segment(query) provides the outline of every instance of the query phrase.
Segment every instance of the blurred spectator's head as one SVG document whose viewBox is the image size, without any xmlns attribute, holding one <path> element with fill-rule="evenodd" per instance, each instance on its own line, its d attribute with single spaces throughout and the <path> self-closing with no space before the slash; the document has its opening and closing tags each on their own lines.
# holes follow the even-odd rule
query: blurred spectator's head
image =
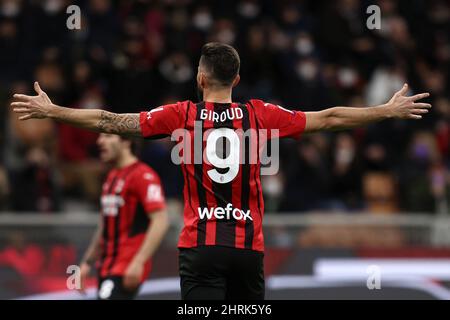
<svg viewBox="0 0 450 320">
<path fill-rule="evenodd" d="M 192 22 L 195 28 L 196 28 L 202 31 L 206 31 L 210 28 L 213 23 L 213 18 L 210 9 L 206 6 L 200 6 L 196 8 L 192 17 Z"/>
<path fill-rule="evenodd" d="M 260 4 L 259 1 L 255 0 L 242 0 L 238 3 L 237 10 L 238 14 L 247 19 L 253 19 L 257 17 L 261 10 Z"/>
<path fill-rule="evenodd" d="M 398 211 L 397 202 L 397 191 L 396 182 L 392 174 L 384 172 L 371 172 L 365 174 L 363 178 L 363 191 L 368 210 L 375 213 L 390 213 Z"/>
<path fill-rule="evenodd" d="M 296 69 L 295 69 L 298 79 L 306 82 L 319 80 L 318 79 L 320 74 L 319 73 L 320 69 L 319 64 L 317 60 L 313 58 L 298 58 L 297 61 L 296 65 Z"/>
<path fill-rule="evenodd" d="M 296 37 L 294 46 L 297 53 L 302 56 L 307 56 L 313 53 L 315 48 L 315 45 L 313 40 L 310 34 L 306 32 L 299 32 Z"/>
<path fill-rule="evenodd" d="M 265 48 L 266 41 L 265 36 L 263 29 L 259 26 L 254 26 L 249 29 L 248 36 L 248 42 L 249 48 L 253 51 L 259 51 Z"/>
<path fill-rule="evenodd" d="M 410 146 L 409 155 L 410 158 L 414 163 L 424 165 L 431 164 L 435 164 L 440 161 L 440 157 L 437 146 L 435 137 L 429 132 L 421 131 L 415 133 L 412 138 L 412 141 Z"/>
<path fill-rule="evenodd" d="M 337 136 L 336 140 L 335 149 L 335 164 L 338 166 L 343 166 L 345 167 L 349 165 L 353 162 L 356 155 L 356 148 L 354 138 L 350 134 L 342 133 Z"/>
<path fill-rule="evenodd" d="M 383 11 L 383 14 L 390 15 L 395 14 L 397 9 L 397 1 L 391 0 L 378 0 L 378 4 L 381 10 L 382 13 Z"/>
<path fill-rule="evenodd" d="M 64 0 L 45 0 L 41 2 L 42 7 L 47 14 L 52 15 L 56 14 L 62 11 L 67 7 L 68 1 Z"/>
<path fill-rule="evenodd" d="M 14 39 L 17 35 L 17 27 L 14 21 L 12 20 L 6 19 L 2 21 L 0 21 L 0 39 L 10 40 Z"/>
<path fill-rule="evenodd" d="M 86 91 L 85 91 L 81 98 L 79 105 L 80 108 L 85 109 L 99 109 L 103 107 L 105 103 L 104 99 L 101 93 L 97 88 L 94 87 L 90 89 Z"/>
<path fill-rule="evenodd" d="M 75 83 L 76 84 L 82 86 L 88 84 L 89 80 L 90 80 L 92 75 L 91 72 L 91 68 L 90 64 L 86 61 L 81 60 L 83 61 L 80 61 L 76 62 L 73 68 L 73 79 Z"/>
<path fill-rule="evenodd" d="M 100 153 L 100 157 L 103 162 L 108 163 L 115 165 L 120 161 L 126 156 L 133 154 L 135 145 L 131 139 L 124 138 L 118 135 L 102 133 L 99 136 L 97 140 L 97 144 L 99 147 Z"/>
<path fill-rule="evenodd" d="M 441 96 L 443 97 L 440 97 L 435 100 L 434 107 L 439 116 L 448 119 L 446 120 L 450 120 L 450 101 L 448 98 Z"/>
<path fill-rule="evenodd" d="M 298 148 L 297 151 L 300 159 L 309 166 L 314 167 L 319 166 L 322 161 L 320 152 L 311 139 L 310 140 L 306 140 L 302 143 L 298 144 Z"/>
<path fill-rule="evenodd" d="M 6 17 L 13 18 L 19 14 L 21 10 L 22 4 L 22 0 L 3 0 L 1 1 L 0 2 L 0 16 Z"/>
<path fill-rule="evenodd" d="M 384 170 L 388 166 L 387 159 L 387 153 L 386 148 L 384 145 L 377 143 L 373 143 L 368 145 L 367 145 L 364 151 L 367 164 L 368 167 L 373 170 Z"/>
<path fill-rule="evenodd" d="M 296 26 L 299 22 L 301 18 L 301 14 L 297 6 L 296 6 L 292 4 L 291 5 L 283 6 L 281 12 L 281 16 L 282 22 L 285 26 L 289 27 L 292 26 Z"/>
<path fill-rule="evenodd" d="M 162 75 L 165 79 L 171 83 L 176 84 L 185 83 L 189 81 L 193 76 L 193 71 L 192 66 L 188 58 L 184 53 L 180 52 L 174 52 L 160 63 L 160 71 Z"/>
<path fill-rule="evenodd" d="M 6 205 L 6 201 L 8 196 L 10 192 L 10 188 L 7 174 L 3 167 L 0 164 L 0 209 L 2 209 L 7 206 Z"/>
<path fill-rule="evenodd" d="M 213 33 L 211 35 L 211 41 L 215 41 L 231 45 L 235 42 L 236 38 L 236 34 L 235 27 L 233 21 L 226 19 L 220 19 L 214 23 Z"/>
<path fill-rule="evenodd" d="M 350 65 L 344 65 L 338 69 L 337 72 L 337 84 L 344 89 L 352 89 L 356 87 L 359 83 L 360 81 L 360 76 L 357 70 L 354 66 Z"/>
<path fill-rule="evenodd" d="M 109 0 L 90 0 L 89 2 L 90 8 L 93 12 L 99 14 L 103 14 L 109 11 L 111 6 L 111 1 Z"/>
<path fill-rule="evenodd" d="M 186 29 L 189 23 L 189 17 L 187 13 L 184 9 L 179 9 L 174 11 L 169 21 L 171 25 L 172 28 L 178 32 L 181 32 Z"/>
<path fill-rule="evenodd" d="M 38 66 L 35 72 L 35 76 L 37 81 L 39 82 L 42 87 L 46 89 L 46 91 L 53 93 L 61 91 L 64 87 L 64 77 L 63 72 L 60 66 L 56 64 L 52 63 L 46 63 Z"/>
</svg>

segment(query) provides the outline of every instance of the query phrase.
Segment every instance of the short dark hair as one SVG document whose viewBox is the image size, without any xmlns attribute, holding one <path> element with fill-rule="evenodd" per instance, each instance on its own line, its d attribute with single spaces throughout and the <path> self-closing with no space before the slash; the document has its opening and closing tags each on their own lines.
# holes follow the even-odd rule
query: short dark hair
<svg viewBox="0 0 450 320">
<path fill-rule="evenodd" d="M 217 81 L 219 85 L 226 86 L 230 86 L 237 75 L 238 75 L 240 67 L 240 60 L 239 55 L 235 49 L 231 45 L 215 42 L 206 43 L 202 48 L 200 62 L 212 76 L 213 80 Z"/>
<path fill-rule="evenodd" d="M 133 155 L 138 156 L 140 156 L 139 155 L 141 151 L 141 142 L 138 140 L 134 138 L 130 137 L 120 136 L 120 139 L 123 141 L 129 141 L 130 143 L 130 150 Z"/>
</svg>

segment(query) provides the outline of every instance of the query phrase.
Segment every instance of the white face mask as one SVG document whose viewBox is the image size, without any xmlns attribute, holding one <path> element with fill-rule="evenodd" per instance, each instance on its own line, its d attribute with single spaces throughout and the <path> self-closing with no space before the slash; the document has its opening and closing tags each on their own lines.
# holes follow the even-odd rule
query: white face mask
<svg viewBox="0 0 450 320">
<path fill-rule="evenodd" d="M 209 29 L 212 24 L 212 19 L 211 15 L 207 12 L 203 11 L 204 12 L 199 11 L 201 12 L 197 12 L 193 17 L 193 23 L 195 27 L 203 31 L 205 31 Z"/>
<path fill-rule="evenodd" d="M 96 109 L 101 108 L 102 104 L 100 103 L 102 102 L 95 98 L 87 98 L 86 100 L 82 101 L 81 108 L 86 109 Z"/>
<path fill-rule="evenodd" d="M 317 74 L 318 70 L 317 66 L 316 64 L 312 62 L 306 61 L 307 62 L 302 62 L 298 63 L 297 68 L 297 73 L 300 78 L 306 80 L 311 80 L 315 78 Z"/>
<path fill-rule="evenodd" d="M 273 196 L 275 197 L 281 195 L 283 191 L 283 185 L 279 176 L 275 175 L 271 176 L 265 176 L 264 181 L 263 188 L 264 193 L 265 193 L 269 196 Z"/>
<path fill-rule="evenodd" d="M 44 7 L 43 7 L 46 12 L 51 14 L 59 12 L 63 6 L 63 4 L 61 0 L 48 0 L 44 3 Z"/>
<path fill-rule="evenodd" d="M 224 29 L 217 34 L 217 40 L 220 42 L 228 44 L 232 44 L 234 42 L 235 38 L 235 33 L 230 29 Z"/>
<path fill-rule="evenodd" d="M 299 37 L 295 44 L 295 48 L 297 52 L 298 53 L 302 55 L 309 55 L 314 49 L 314 45 L 312 41 L 307 37 Z"/>
<path fill-rule="evenodd" d="M 352 149 L 348 148 L 341 148 L 337 150 L 336 157 L 336 162 L 342 164 L 346 165 L 350 164 L 354 157 L 354 152 Z"/>
<path fill-rule="evenodd" d="M 240 2 L 237 9 L 239 14 L 247 18 L 252 18 L 256 17 L 259 13 L 260 12 L 260 8 L 256 3 L 247 1 L 244 1 Z"/>
<path fill-rule="evenodd" d="M 183 83 L 189 81 L 193 76 L 193 71 L 190 65 L 186 63 L 175 63 L 170 59 L 166 59 L 161 63 L 159 68 L 161 73 L 165 78 L 174 83 Z"/>
<path fill-rule="evenodd" d="M 349 68 L 340 68 L 337 75 L 340 83 L 345 87 L 351 87 L 355 85 L 357 80 L 357 75 L 355 71 L 353 69 Z"/>
<path fill-rule="evenodd" d="M 5 16 L 11 18 L 17 16 L 17 13 L 18 15 L 20 9 L 19 4 L 17 1 L 7 1 L 3 2 L 0 8 L 0 12 Z"/>
</svg>

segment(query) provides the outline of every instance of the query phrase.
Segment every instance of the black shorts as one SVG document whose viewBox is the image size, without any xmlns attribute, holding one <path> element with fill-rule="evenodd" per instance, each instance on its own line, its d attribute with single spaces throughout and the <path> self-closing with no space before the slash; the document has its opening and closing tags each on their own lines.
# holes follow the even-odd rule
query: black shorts
<svg viewBox="0 0 450 320">
<path fill-rule="evenodd" d="M 201 246 L 194 248 L 180 248 L 179 259 L 179 267 L 181 286 L 181 295 L 183 300 L 264 300 L 265 287 L 263 261 L 264 253 L 251 250 L 217 246 Z"/>
<path fill-rule="evenodd" d="M 139 290 L 139 285 L 135 290 L 131 291 L 123 287 L 123 276 L 109 276 L 104 278 L 99 278 L 98 284 L 97 299 L 100 300 L 130 300 L 134 299 L 137 295 Z"/>
</svg>

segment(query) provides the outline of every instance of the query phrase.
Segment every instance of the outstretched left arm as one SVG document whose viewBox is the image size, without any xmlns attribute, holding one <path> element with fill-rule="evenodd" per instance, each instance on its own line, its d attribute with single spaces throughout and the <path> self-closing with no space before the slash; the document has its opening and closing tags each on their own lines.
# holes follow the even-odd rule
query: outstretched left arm
<svg viewBox="0 0 450 320">
<path fill-rule="evenodd" d="M 421 99 L 428 97 L 430 93 L 423 93 L 408 97 L 405 95 L 408 89 L 408 85 L 406 83 L 401 90 L 394 94 L 390 101 L 385 104 L 377 106 L 364 108 L 342 107 L 335 107 L 316 112 L 305 112 L 306 118 L 306 123 L 305 132 L 312 132 L 326 130 L 339 130 L 362 126 L 375 122 L 387 119 L 395 118 L 400 119 L 421 119 L 423 114 L 427 114 L 432 105 L 425 103 L 415 102 Z"/>
</svg>

